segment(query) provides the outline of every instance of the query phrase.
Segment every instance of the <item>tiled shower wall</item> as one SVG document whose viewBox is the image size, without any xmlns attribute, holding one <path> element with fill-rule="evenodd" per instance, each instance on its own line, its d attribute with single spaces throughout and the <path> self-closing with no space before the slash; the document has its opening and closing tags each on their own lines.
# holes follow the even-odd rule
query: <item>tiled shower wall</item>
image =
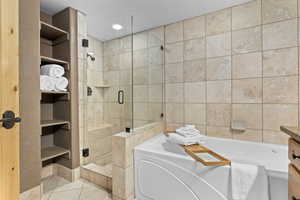
<svg viewBox="0 0 300 200">
<path fill-rule="evenodd" d="M 204 16 L 197 17 L 166 26 L 165 32 L 166 48 L 166 113 L 168 129 L 173 129 L 184 124 L 196 124 L 203 133 L 212 136 L 231 138 L 261 142 L 286 144 L 287 136 L 280 132 L 280 125 L 298 126 L 299 117 L 299 32 L 298 27 L 300 14 L 298 10 L 299 2 L 295 0 L 256 0 L 249 3 L 208 14 Z M 232 120 L 244 120 L 246 124 L 246 132 L 235 132 L 230 129 Z"/>
</svg>

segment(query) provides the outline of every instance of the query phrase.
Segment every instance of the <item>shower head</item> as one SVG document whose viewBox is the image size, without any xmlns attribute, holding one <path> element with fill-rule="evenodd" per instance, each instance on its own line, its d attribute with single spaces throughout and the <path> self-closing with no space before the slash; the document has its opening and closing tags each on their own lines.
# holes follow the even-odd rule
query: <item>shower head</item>
<svg viewBox="0 0 300 200">
<path fill-rule="evenodd" d="M 92 60 L 90 61 L 95 61 L 96 58 L 95 57 L 93 52 L 88 52 L 87 54 L 87 58 L 90 58 Z"/>
</svg>

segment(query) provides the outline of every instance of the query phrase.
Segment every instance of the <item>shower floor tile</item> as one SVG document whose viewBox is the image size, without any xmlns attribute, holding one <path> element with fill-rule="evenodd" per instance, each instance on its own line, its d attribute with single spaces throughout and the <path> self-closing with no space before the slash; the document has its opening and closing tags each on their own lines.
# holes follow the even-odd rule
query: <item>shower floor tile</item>
<svg viewBox="0 0 300 200">
<path fill-rule="evenodd" d="M 72 200 L 112 200 L 111 194 L 104 189 L 87 181 L 83 179 L 81 179 L 72 183 L 60 177 L 56 176 L 52 176 L 43 180 L 43 188 L 44 194 L 42 200 L 67 200 L 65 199 Z"/>
</svg>

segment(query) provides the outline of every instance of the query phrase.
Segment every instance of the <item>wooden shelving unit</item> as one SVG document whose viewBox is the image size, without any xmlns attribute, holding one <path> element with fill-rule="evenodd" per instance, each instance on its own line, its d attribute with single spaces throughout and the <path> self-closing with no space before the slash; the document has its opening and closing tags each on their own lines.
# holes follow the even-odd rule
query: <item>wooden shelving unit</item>
<svg viewBox="0 0 300 200">
<path fill-rule="evenodd" d="M 66 149 L 56 146 L 50 146 L 52 147 L 47 147 L 42 149 L 41 153 L 41 157 L 42 161 L 46 161 L 54 158 L 68 154 L 70 154 L 70 151 Z"/>
<path fill-rule="evenodd" d="M 77 95 L 76 91 L 78 90 L 74 83 L 77 79 L 77 62 L 75 63 L 77 45 L 74 39 L 77 38 L 76 32 L 71 31 L 76 28 L 76 13 L 71 9 L 66 9 L 52 16 L 42 13 L 41 16 L 42 18 L 40 22 L 40 57 L 41 65 L 50 64 L 56 64 L 64 67 L 65 71 L 64 75 L 69 81 L 69 85 L 66 91 L 40 91 L 41 95 L 41 118 L 40 122 L 41 134 L 41 156 L 42 166 L 50 164 L 54 162 L 61 164 L 69 168 L 73 168 L 74 164 L 72 155 L 79 154 L 73 152 L 72 148 L 75 148 L 74 139 L 78 133 L 76 129 L 77 119 L 75 114 L 76 110 L 73 105 L 77 105 Z"/>
</svg>

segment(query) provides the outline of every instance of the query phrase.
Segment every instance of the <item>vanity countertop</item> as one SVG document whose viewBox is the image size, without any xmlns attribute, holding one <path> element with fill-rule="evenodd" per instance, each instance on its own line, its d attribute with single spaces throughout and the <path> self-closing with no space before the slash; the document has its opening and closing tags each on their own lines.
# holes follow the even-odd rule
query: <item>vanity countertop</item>
<svg viewBox="0 0 300 200">
<path fill-rule="evenodd" d="M 294 127 L 281 126 L 280 128 L 281 130 L 282 131 L 290 136 L 297 141 L 300 142 L 300 128 Z"/>
</svg>

